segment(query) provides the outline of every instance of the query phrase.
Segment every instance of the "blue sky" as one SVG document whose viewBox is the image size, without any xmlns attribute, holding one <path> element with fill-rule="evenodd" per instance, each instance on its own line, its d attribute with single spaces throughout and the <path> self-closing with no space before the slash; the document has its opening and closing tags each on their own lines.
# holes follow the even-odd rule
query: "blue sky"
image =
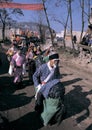
<svg viewBox="0 0 92 130">
<path fill-rule="evenodd" d="M 55 1 L 57 0 L 46 0 L 48 1 L 46 5 L 47 9 L 48 17 L 49 15 L 50 26 L 57 32 L 58 32 L 62 31 L 64 27 L 63 26 L 63 25 L 57 22 L 53 21 L 52 16 L 53 16 L 57 19 L 63 21 L 65 21 L 66 17 L 66 8 L 64 4 L 62 2 L 60 6 L 59 4 L 59 7 L 55 7 Z M 80 13 L 81 11 L 78 0 L 74 0 L 76 1 L 72 3 L 72 9 L 73 25 L 73 30 L 80 31 L 81 29 L 81 13 Z M 23 10 L 24 14 L 24 16 L 22 17 L 18 17 L 17 15 L 17 19 L 15 16 L 14 18 L 15 20 L 20 21 L 27 21 L 31 22 L 29 21 L 35 22 L 39 19 L 38 18 L 39 13 L 37 11 L 27 10 Z M 40 0 L 13 0 L 14 2 L 19 3 L 36 3 Z M 85 31 L 87 28 L 88 23 L 87 21 L 87 17 L 85 17 Z M 44 19 L 44 24 L 46 20 L 47 19 Z M 86 10 L 87 6 L 87 4 L 85 8 Z M 92 2 L 91 0 L 91 4 L 92 6 Z"/>
</svg>

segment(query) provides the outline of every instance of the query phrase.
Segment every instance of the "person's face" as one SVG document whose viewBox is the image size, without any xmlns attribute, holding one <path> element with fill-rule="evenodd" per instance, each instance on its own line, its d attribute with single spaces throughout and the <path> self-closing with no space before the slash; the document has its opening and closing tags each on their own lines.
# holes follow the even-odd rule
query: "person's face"
<svg viewBox="0 0 92 130">
<path fill-rule="evenodd" d="M 59 64 L 59 60 L 53 60 L 55 59 L 51 60 L 50 61 L 50 66 L 53 67 L 57 66 Z"/>
</svg>

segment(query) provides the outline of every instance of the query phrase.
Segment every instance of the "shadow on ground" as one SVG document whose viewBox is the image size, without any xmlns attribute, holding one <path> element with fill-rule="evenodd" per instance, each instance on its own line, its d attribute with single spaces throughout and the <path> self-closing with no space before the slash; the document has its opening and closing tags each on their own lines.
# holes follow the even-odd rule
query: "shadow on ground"
<svg viewBox="0 0 92 130">
<path fill-rule="evenodd" d="M 36 112 L 33 112 L 29 113 L 22 117 L 17 120 L 10 122 L 4 117 L 1 118 L 4 120 L 4 121 L 0 127 L 0 130 L 37 130 L 41 128 L 42 126 L 43 128 L 43 125 L 41 121 L 39 116 L 38 116 Z"/>
<path fill-rule="evenodd" d="M 89 127 L 88 125 L 88 129 L 87 127 L 86 130 L 92 130 L 92 123 Z"/>
<path fill-rule="evenodd" d="M 68 85 L 72 85 L 73 89 L 66 93 L 65 98 L 65 104 L 67 111 L 67 113 L 64 119 L 66 119 L 80 113 L 85 110 L 85 112 L 84 114 L 80 116 L 76 119 L 77 123 L 79 123 L 88 117 L 89 117 L 90 113 L 88 108 L 91 103 L 91 101 L 86 97 L 91 94 L 92 94 L 92 91 L 83 92 L 83 87 L 87 87 L 86 86 L 74 85 L 74 83 L 75 83 L 82 80 L 82 79 L 78 78 L 71 80 L 62 82 L 66 88 Z M 28 98 L 25 92 L 20 94 L 13 94 L 15 90 L 16 92 L 17 90 L 17 88 L 13 88 L 12 85 L 12 78 L 14 77 L 3 76 L 5 77 L 0 77 L 0 91 L 1 89 L 0 97 L 0 111 L 6 111 L 12 109 L 12 108 L 16 108 L 24 106 L 29 103 L 31 102 L 34 97 L 35 96 L 29 97 Z M 1 130 L 36 130 L 41 129 L 39 128 L 43 127 L 43 126 L 41 122 L 39 117 L 38 116 L 35 112 L 31 112 L 29 113 L 12 122 L 9 122 L 7 119 L 7 118 L 1 116 L 3 121 L 2 125 L 1 126 Z M 7 73 L 8 68 L 8 60 L 6 65 L 6 63 L 4 63 L 0 72 L 0 75 L 3 74 Z M 25 88 L 26 86 L 27 88 L 28 82 L 27 80 L 23 81 L 24 87 Z M 92 126 L 92 124 L 86 129 L 87 130 L 91 130 Z M 63 76 L 71 75 L 73 74 L 63 74 Z M 4 71 L 4 67 L 6 68 Z M 31 107 L 30 110 L 31 111 Z"/>
<path fill-rule="evenodd" d="M 0 53 L 0 58 L 1 62 L 0 67 L 0 75 L 3 74 L 7 73 L 8 71 L 9 66 L 9 62 L 5 53 L 1 52 L 3 53 Z"/>
<path fill-rule="evenodd" d="M 67 115 L 66 115 L 65 119 L 76 115 L 77 114 L 82 113 L 80 112 L 84 111 L 86 112 L 82 114 L 84 115 L 82 115 L 77 118 L 76 119 L 77 123 L 79 123 L 86 119 L 88 116 L 89 118 L 90 112 L 88 108 L 91 103 L 91 101 L 86 97 L 91 94 L 92 94 L 92 90 L 90 91 L 84 92 L 82 91 L 84 86 L 77 85 L 73 85 L 73 90 L 72 90 L 65 95 L 65 103 L 67 111 Z"/>
</svg>

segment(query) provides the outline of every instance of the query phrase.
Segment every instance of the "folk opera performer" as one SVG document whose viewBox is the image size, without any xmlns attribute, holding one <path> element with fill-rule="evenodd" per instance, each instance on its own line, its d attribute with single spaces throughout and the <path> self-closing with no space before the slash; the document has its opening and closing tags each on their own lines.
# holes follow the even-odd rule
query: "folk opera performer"
<svg viewBox="0 0 92 130">
<path fill-rule="evenodd" d="M 63 96 L 65 92 L 65 90 L 61 82 L 60 83 L 60 79 L 59 64 L 58 66 L 59 62 L 59 54 L 55 52 L 56 53 L 51 54 L 49 57 L 49 61 L 46 63 L 41 65 L 36 71 L 33 76 L 33 79 L 36 92 L 35 97 L 36 102 L 35 106 L 35 110 L 39 113 L 40 113 L 42 120 L 43 120 L 43 124 L 46 125 L 48 124 L 50 120 L 58 110 L 57 108 L 59 108 L 59 105 L 63 98 Z M 46 109 L 50 106 L 51 109 Z M 53 113 L 52 111 L 53 109 Z"/>
</svg>

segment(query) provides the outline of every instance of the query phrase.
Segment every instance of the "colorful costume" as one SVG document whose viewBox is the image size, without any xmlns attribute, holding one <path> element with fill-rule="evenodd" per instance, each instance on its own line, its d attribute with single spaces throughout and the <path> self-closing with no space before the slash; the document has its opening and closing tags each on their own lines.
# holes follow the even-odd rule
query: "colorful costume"
<svg viewBox="0 0 92 130">
<path fill-rule="evenodd" d="M 16 53 L 12 58 L 11 64 L 15 65 L 14 66 L 14 83 L 21 83 L 23 77 L 22 73 L 23 69 L 23 65 L 26 61 L 25 55 Z"/>
</svg>

